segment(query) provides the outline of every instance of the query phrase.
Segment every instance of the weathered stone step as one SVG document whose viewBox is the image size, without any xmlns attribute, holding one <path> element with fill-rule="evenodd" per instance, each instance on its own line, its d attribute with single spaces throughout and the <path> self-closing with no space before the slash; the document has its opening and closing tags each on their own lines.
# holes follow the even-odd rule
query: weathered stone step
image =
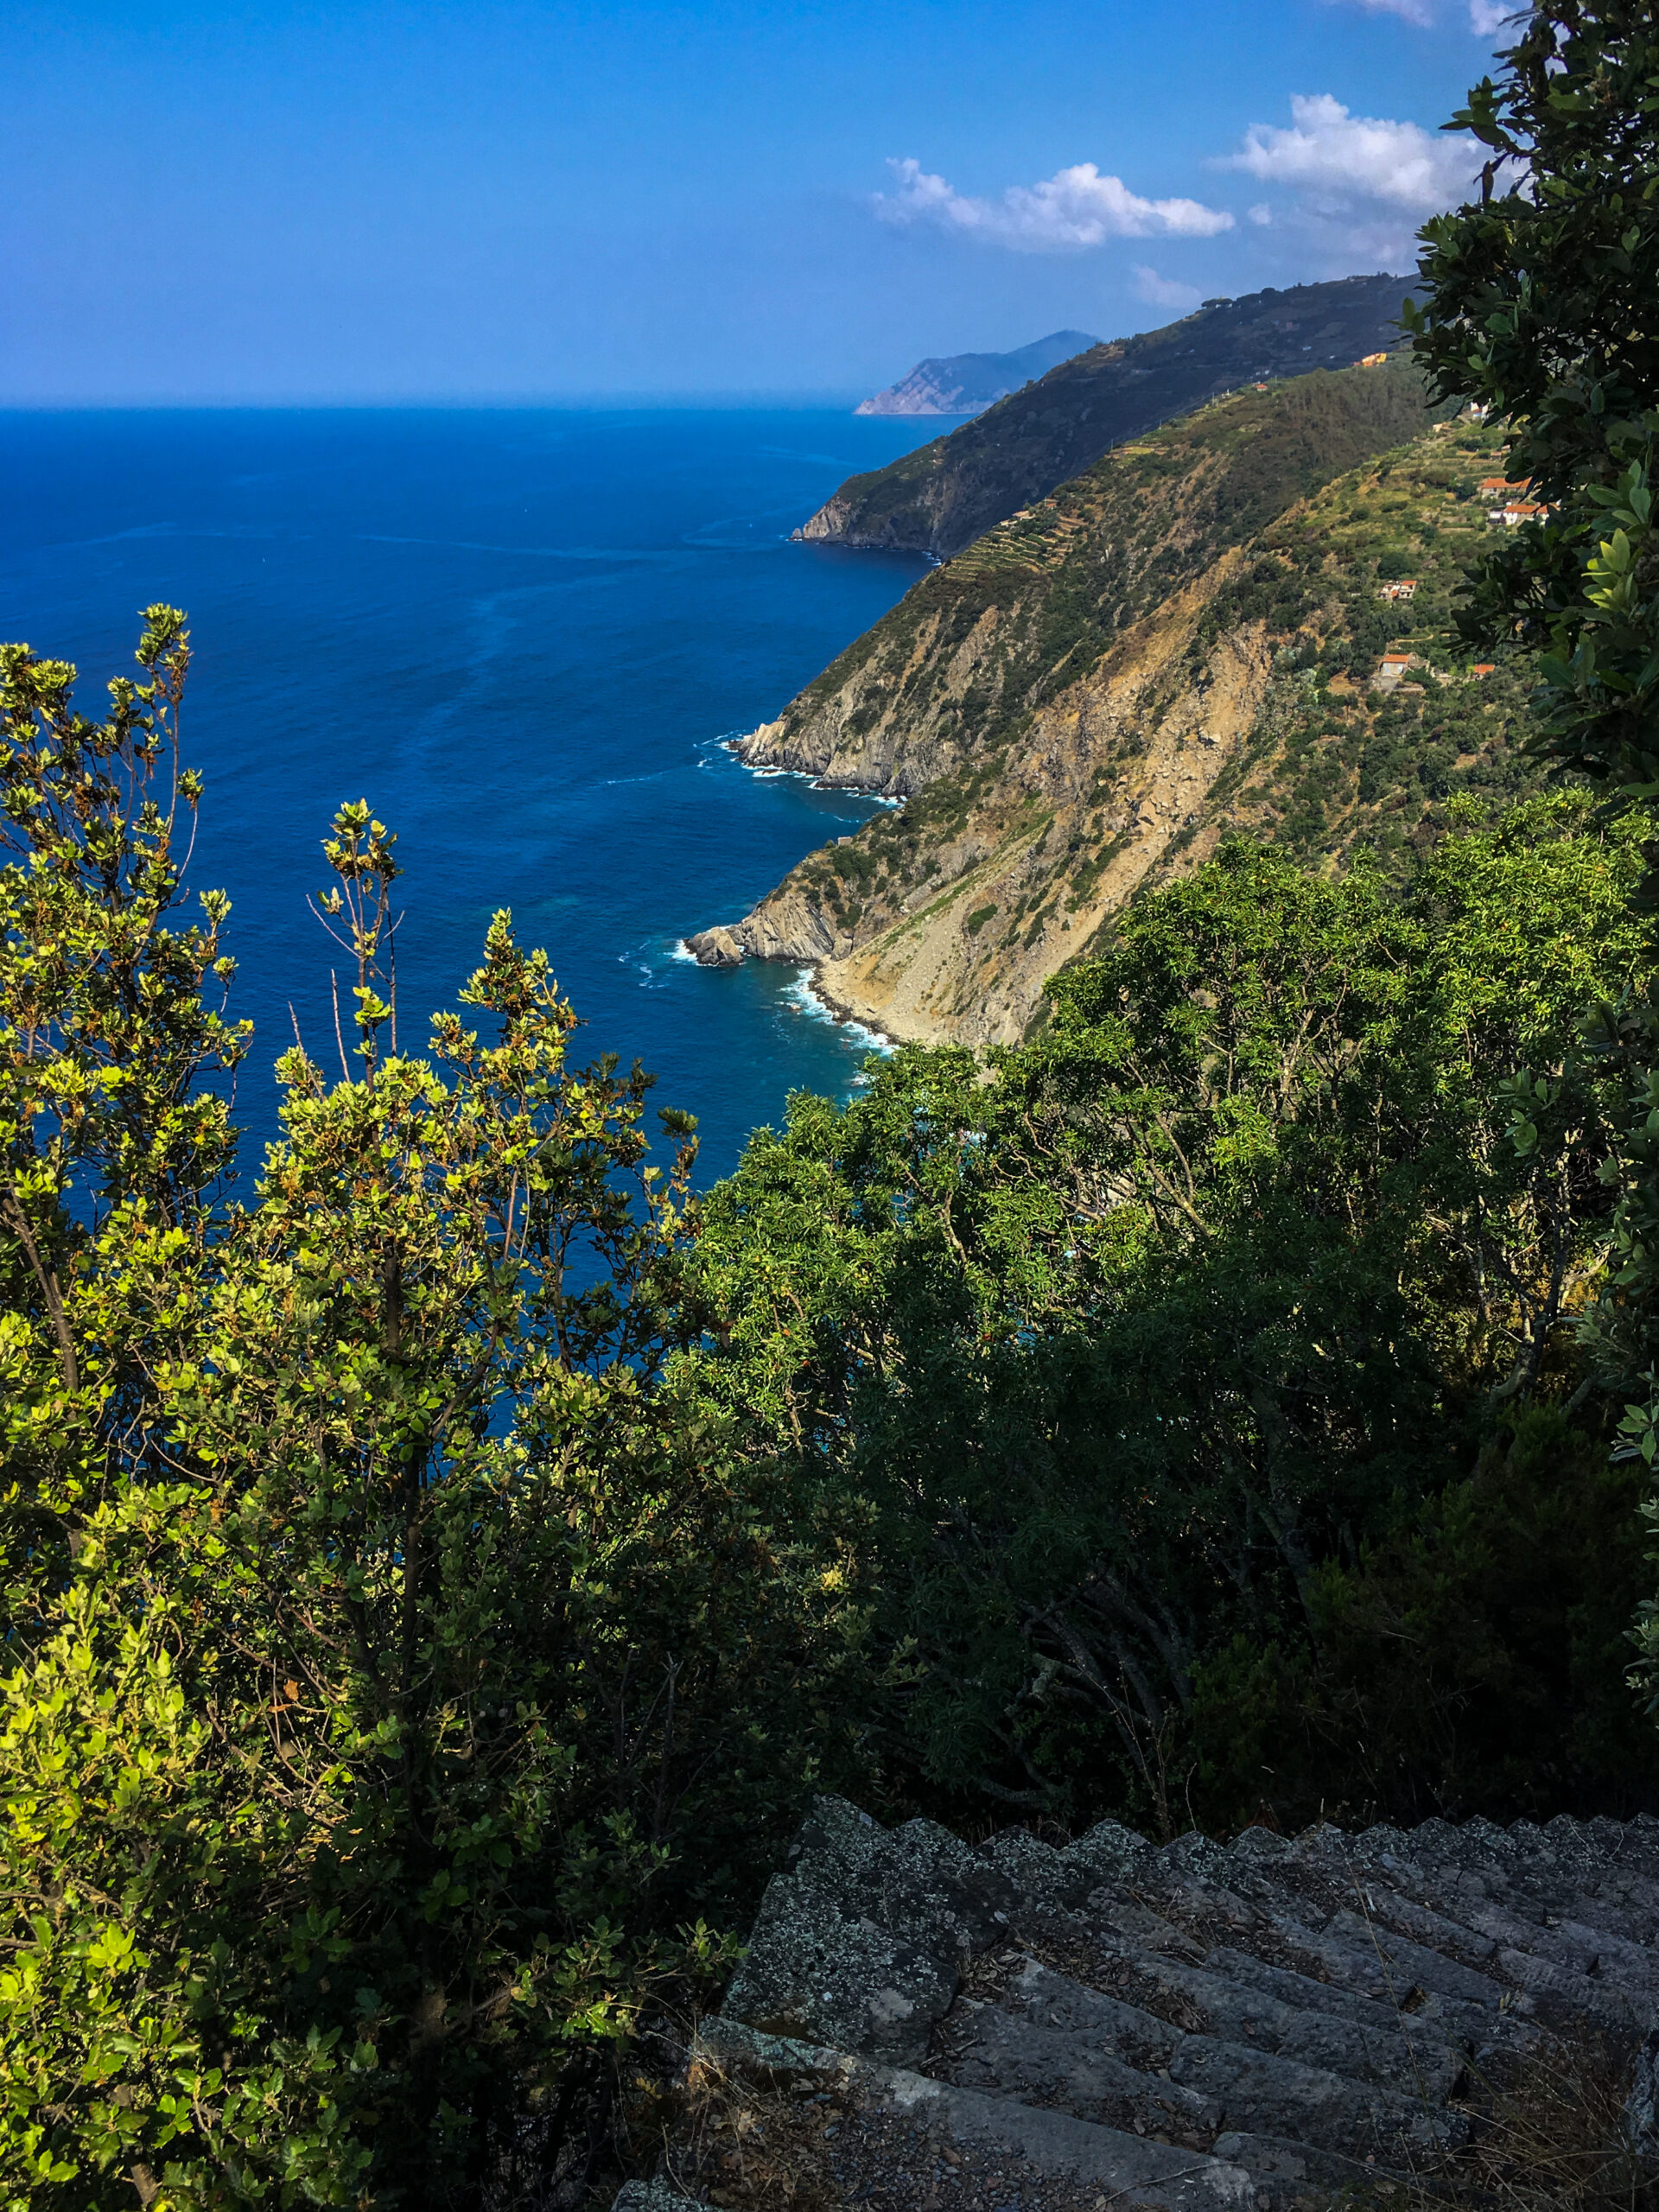
<svg viewBox="0 0 1659 2212">
<path fill-rule="evenodd" d="M 1495 2030 L 1517 2042 L 1531 2032 L 1522 2020 L 1495 2020 L 1485 2010 L 1427 1996 L 1403 2005 L 1384 2001 L 1235 1949 L 1222 1947 L 1205 1958 L 1204 1968 L 1242 1989 L 1255 1989 L 1299 2010 L 1350 2023 L 1371 2037 L 1401 2037 L 1436 2075 L 1450 2069 L 1446 2095 L 1454 2094 L 1463 2058 L 1477 2056 L 1491 2045 Z"/>
<path fill-rule="evenodd" d="M 1028 2193 L 1033 2184 L 1052 2178 L 1174 2212 L 1251 2212 L 1258 2202 L 1257 2189 L 1248 2169 L 1211 2155 L 1077 2118 L 1071 2113 L 960 2087 L 897 2069 L 875 2069 L 862 2084 L 861 2114 L 866 2132 L 877 2133 L 884 2118 L 919 2127 L 981 2175 L 995 2176 L 1004 2199 Z M 881 2145 L 880 2169 L 890 2184 L 906 2173 L 908 2138 Z"/>
<path fill-rule="evenodd" d="M 1234 1878 L 1205 1888 L 1189 1866 L 1171 1863 L 1179 1846 L 1151 1858 L 1138 1871 L 1132 1893 L 1108 1885 L 1090 1894 L 1080 1915 L 1114 1936 L 1174 1956 L 1194 1957 L 1205 1936 L 1224 1927 L 1235 1948 L 1317 1978 L 1326 1977 L 1381 2004 L 1403 2006 L 1432 1999 L 1448 2027 L 1459 2022 L 1465 2039 L 1512 2038 L 1518 2023 L 1535 2016 L 1557 2028 L 1573 2020 L 1620 2037 L 1637 2032 L 1659 2004 L 1659 1961 L 1625 1936 L 1543 1915 L 1532 1921 L 1487 1903 L 1459 1902 L 1460 1918 L 1398 1892 L 1376 1871 L 1348 1866 L 1334 1893 L 1327 1878 L 1320 1897 L 1287 1881 L 1283 1860 L 1240 1864 L 1198 1839 L 1212 1868 Z M 1480 2031 L 1463 2009 L 1473 2006 L 1491 2016 L 1492 2025 Z"/>
<path fill-rule="evenodd" d="M 726 2071 L 775 2087 L 833 2090 L 837 2113 L 851 2115 L 830 2123 L 840 2149 L 828 2152 L 844 2184 L 877 2176 L 893 2195 L 908 2181 L 921 2193 L 951 2171 L 969 2171 L 979 2180 L 995 2175 L 1004 2199 L 1029 2194 L 1036 2184 L 1054 2181 L 1088 2192 L 1084 2201 L 1120 2196 L 1168 2212 L 1254 2212 L 1261 2201 L 1249 2171 L 1240 2163 L 1055 2109 L 749 2030 L 720 2016 L 704 2022 L 692 2061 L 706 2056 Z"/>
<path fill-rule="evenodd" d="M 1439 2028 L 1282 1968 L 1269 1967 L 1244 1954 L 1217 1951 L 1197 1968 L 1158 1954 L 1124 1954 L 1123 1969 L 1146 1993 L 1149 2010 L 1159 2011 L 1158 1996 L 1179 2008 L 1177 2028 L 1283 2054 L 1306 2064 L 1389 2088 L 1399 2094 L 1441 2101 L 1452 2094 L 1465 2067 L 1465 2055 Z"/>
<path fill-rule="evenodd" d="M 1456 2101 L 1564 2036 L 1592 2030 L 1605 2049 L 1634 2051 L 1659 2005 L 1659 1821 L 1471 1824 L 1343 1834 L 1326 1827 L 1294 1840 L 1251 1830 L 1227 1847 L 1194 1835 L 1160 1848 L 1109 1821 L 1060 1851 L 1014 1830 L 976 1850 L 925 1821 L 885 1831 L 850 1805 L 822 1799 L 766 1897 L 721 2018 L 703 2024 L 707 2047 L 744 2079 L 765 2080 L 772 2114 L 810 2112 L 813 2157 L 830 2160 L 843 2195 L 926 2203 L 1021 2202 L 1034 2212 L 1091 2212 L 1101 2197 L 1117 2212 L 1288 2212 L 1299 2194 L 1454 2164 L 1470 2126 Z M 702 2197 L 693 2135 L 670 2183 Z M 681 2212 L 660 2195 L 636 2212 Z M 1643 2046 L 1659 2071 L 1659 2030 Z"/>
<path fill-rule="evenodd" d="M 1289 1895 L 1291 1873 L 1323 1877 L 1326 1890 L 1345 1888 L 1351 1901 L 1325 1921 L 1325 1933 L 1351 1939 L 1360 1926 L 1381 1933 L 1387 1948 L 1414 1942 L 1425 1953 L 1473 1970 L 1480 1981 L 1459 1987 L 1453 1976 L 1441 1974 L 1438 1993 L 1491 2005 L 1491 1983 L 1537 1999 L 1539 2016 L 1559 2026 L 1569 2015 L 1604 2031 L 1622 2035 L 1638 2029 L 1659 2003 L 1659 1962 L 1646 1946 L 1646 1932 L 1659 1923 L 1659 1888 L 1651 1916 L 1606 1909 L 1571 1885 L 1535 1895 L 1520 1880 L 1505 1885 L 1501 1904 L 1489 1894 L 1485 1878 L 1473 1889 L 1465 1871 L 1437 1876 L 1431 1863 L 1366 1851 L 1322 1832 L 1263 1869 Z M 1575 1910 L 1622 1922 L 1621 1928 L 1592 1927 L 1571 1916 Z M 1643 1927 L 1643 1941 L 1634 1941 L 1624 1929 Z"/>
<path fill-rule="evenodd" d="M 1257 1999 L 1261 2041 L 1251 2043 L 1248 2021 L 1236 2015 L 1240 2039 L 1185 2031 L 1030 1960 L 994 2001 L 958 2006 L 942 2064 L 952 2081 L 1210 2151 L 1225 2129 L 1287 2139 L 1399 2170 L 1413 2168 L 1466 2139 L 1467 2124 L 1410 2091 L 1287 2055 L 1281 2043 L 1297 2031 L 1287 2008 Z M 1313 2018 L 1312 2024 L 1344 2035 L 1347 2024 Z M 1344 2055 L 1364 2066 L 1366 2052 L 1350 2044 Z M 1391 2055 L 1409 2065 L 1408 2052 Z"/>
<path fill-rule="evenodd" d="M 1600 2003 L 1587 1991 L 1598 2024 L 1624 2031 L 1659 1999 L 1659 1969 L 1648 1948 L 1659 1927 L 1659 1884 L 1635 1869 L 1614 1870 L 1580 1847 L 1569 1855 L 1546 1848 L 1542 1878 L 1505 1842 L 1502 1850 L 1484 1834 L 1475 1836 L 1459 1863 L 1447 1866 L 1444 1837 L 1416 1840 L 1406 1853 L 1382 1847 L 1397 1840 L 1395 1832 L 1374 1831 L 1357 1840 L 1322 1829 L 1294 1844 L 1253 1831 L 1226 1852 L 1202 1839 L 1185 1839 L 1148 1859 L 1135 1872 L 1133 1912 L 1140 1926 L 1148 1908 L 1187 1936 L 1220 1912 L 1253 1949 L 1298 1923 L 1351 1936 L 1357 1919 L 1508 1986 L 1559 1995 L 1580 1979 L 1598 1980 L 1611 1991 Z M 1491 1989 L 1441 1975 L 1439 1993 L 1491 2005 Z"/>
</svg>

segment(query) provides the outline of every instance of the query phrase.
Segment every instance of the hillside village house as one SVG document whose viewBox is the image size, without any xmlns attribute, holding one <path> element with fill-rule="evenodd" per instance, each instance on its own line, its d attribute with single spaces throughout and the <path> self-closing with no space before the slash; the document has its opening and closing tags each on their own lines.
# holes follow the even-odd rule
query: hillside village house
<svg viewBox="0 0 1659 2212">
<path fill-rule="evenodd" d="M 1418 582 L 1414 579 L 1402 579 L 1382 584 L 1379 595 L 1385 600 L 1394 601 L 1408 601 L 1414 599 Z"/>
<path fill-rule="evenodd" d="M 1386 691 L 1397 688 L 1414 667 L 1418 664 L 1417 657 L 1408 653 L 1387 653 L 1382 656 L 1374 679 L 1375 688 Z"/>
<path fill-rule="evenodd" d="M 1541 519 L 1552 511 L 1548 504 L 1529 501 L 1525 496 L 1530 488 L 1530 480 L 1514 481 L 1503 477 L 1491 477 L 1482 480 L 1478 487 L 1481 497 L 1500 501 L 1488 510 L 1488 528 L 1513 528 L 1529 521 Z"/>
</svg>

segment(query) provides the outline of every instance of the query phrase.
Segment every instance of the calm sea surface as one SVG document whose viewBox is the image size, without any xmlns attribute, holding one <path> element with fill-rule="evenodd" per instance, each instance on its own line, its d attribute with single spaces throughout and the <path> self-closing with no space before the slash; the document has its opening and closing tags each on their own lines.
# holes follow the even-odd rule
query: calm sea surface
<svg viewBox="0 0 1659 2212">
<path fill-rule="evenodd" d="M 257 1139 L 275 1128 L 273 1059 L 290 1039 L 289 1001 L 315 1056 L 332 1046 L 328 942 L 303 901 L 325 879 L 318 843 L 337 804 L 362 795 L 398 834 L 406 917 L 397 942 L 404 1037 L 470 972 L 491 912 L 510 906 L 521 938 L 548 947 L 560 983 L 588 1024 L 580 1043 L 654 1068 L 658 1101 L 700 1116 L 703 1180 L 728 1171 L 750 1127 L 779 1118 L 791 1088 L 847 1091 L 868 1041 L 825 1019 L 786 968 L 706 973 L 676 953 L 684 933 L 737 917 L 807 851 L 864 819 L 869 803 L 741 771 L 717 742 L 769 718 L 923 572 L 919 560 L 789 544 L 787 534 L 846 477 L 922 443 L 937 426 L 807 411 L 338 410 L 0 414 L 0 635 L 79 664 L 83 707 L 99 713 L 108 677 L 129 668 L 142 606 L 165 600 L 189 611 L 196 653 L 185 711 L 185 754 L 207 779 L 192 882 L 229 890 L 239 975 L 233 1006 L 257 1024 L 238 1108 Z"/>
</svg>

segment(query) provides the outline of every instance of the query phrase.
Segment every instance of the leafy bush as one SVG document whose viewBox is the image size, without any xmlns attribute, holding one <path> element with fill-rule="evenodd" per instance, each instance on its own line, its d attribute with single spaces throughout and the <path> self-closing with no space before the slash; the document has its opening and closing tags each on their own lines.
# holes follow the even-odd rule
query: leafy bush
<svg viewBox="0 0 1659 2212">
<path fill-rule="evenodd" d="M 324 905 L 356 960 L 357 1067 L 333 1083 L 296 1047 L 283 1061 L 284 1128 L 251 1203 L 215 1202 L 234 1137 L 213 1081 L 245 1048 L 204 996 L 231 981 L 219 893 L 184 927 L 177 849 L 197 787 L 168 771 L 188 650 L 181 617 L 150 609 L 138 685 L 120 684 L 105 723 L 74 714 L 69 669 L 6 650 L 0 766 L 12 860 L 0 873 L 0 1123 L 4 1135 L 5 1676 L 0 1682 L 0 1851 L 9 1902 L 0 1994 L 0 2166 L 11 2206 L 83 2208 L 134 2189 L 143 2203 L 481 2204 L 531 2173 L 578 2196 L 603 2147 L 616 2063 L 645 2005 L 705 1980 L 730 1955 L 705 1917 L 747 1910 L 755 1853 L 781 1840 L 816 1773 L 855 1774 L 849 1738 L 861 1620 L 827 1521 L 806 1550 L 772 1470 L 728 1450 L 720 1421 L 661 1384 L 667 1363 L 699 1329 L 683 1288 L 693 1138 L 686 1116 L 661 1117 L 677 1149 L 668 1174 L 646 1163 L 644 1074 L 567 1063 L 573 1014 L 498 914 L 458 1014 L 435 1016 L 423 1059 L 399 1054 L 390 976 L 391 842 L 363 804 L 343 808 L 325 848 L 339 887 Z"/>
<path fill-rule="evenodd" d="M 1402 906 L 1363 874 L 1327 883 L 1244 845 L 1129 911 L 1114 952 L 1052 984 L 1052 1025 L 1039 1043 L 993 1055 L 988 1083 L 965 1052 L 900 1052 L 846 1109 L 798 1098 L 785 1135 L 757 1135 L 733 1181 L 712 1193 L 695 1266 L 701 1294 L 724 1317 L 720 1351 L 687 1355 L 715 1402 L 744 1409 L 784 1465 L 837 1477 L 871 1511 L 883 1597 L 879 1628 L 901 1687 L 883 1745 L 899 1793 L 962 1816 L 987 1801 L 1071 1821 L 1114 1811 L 1161 1826 L 1238 1813 L 1238 1776 L 1219 1771 L 1206 1802 L 1198 1687 L 1236 1645 L 1288 1654 L 1293 1677 L 1319 1652 L 1336 1570 L 1393 1541 L 1465 1473 L 1498 1407 L 1558 1389 L 1573 1367 L 1570 1319 L 1599 1267 L 1611 1205 L 1594 1172 L 1605 1140 L 1607 1083 L 1568 1064 L 1580 1006 L 1625 974 L 1642 938 L 1625 906 L 1641 865 L 1639 821 L 1608 834 L 1568 799 L 1534 803 L 1496 831 L 1455 836 L 1428 861 Z M 1515 1068 L 1538 1069 L 1535 1146 L 1523 1160 L 1508 1138 Z"/>
</svg>

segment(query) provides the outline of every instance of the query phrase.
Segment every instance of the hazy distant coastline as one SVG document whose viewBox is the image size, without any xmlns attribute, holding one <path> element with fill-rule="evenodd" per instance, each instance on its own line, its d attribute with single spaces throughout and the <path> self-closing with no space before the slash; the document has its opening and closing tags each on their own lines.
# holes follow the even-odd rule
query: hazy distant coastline
<svg viewBox="0 0 1659 2212">
<path fill-rule="evenodd" d="M 1069 359 L 1100 342 L 1086 333 L 1065 329 L 1007 353 L 969 353 L 924 359 L 899 381 L 860 403 L 854 411 L 860 416 L 971 416 Z"/>
</svg>

